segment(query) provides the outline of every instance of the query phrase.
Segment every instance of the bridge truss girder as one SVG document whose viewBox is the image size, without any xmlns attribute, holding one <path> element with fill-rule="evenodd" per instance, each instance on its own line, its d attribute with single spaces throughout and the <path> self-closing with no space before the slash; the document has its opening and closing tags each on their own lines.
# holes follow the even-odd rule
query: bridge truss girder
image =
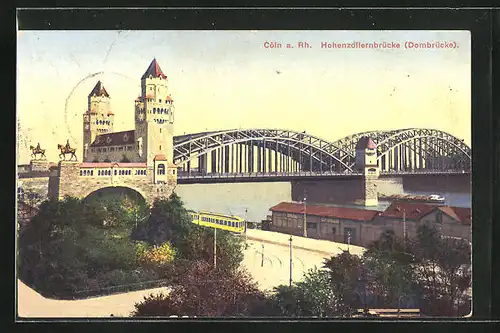
<svg viewBox="0 0 500 333">
<path fill-rule="evenodd" d="M 174 138 L 174 163 L 181 166 L 195 159 L 200 157 L 222 149 L 229 149 L 230 146 L 237 145 L 245 145 L 276 152 L 297 162 L 301 169 L 307 169 L 330 170 L 334 168 L 351 171 L 350 166 L 342 161 L 342 156 L 349 153 L 341 148 L 336 146 L 335 144 L 305 133 L 286 130 L 274 129 L 248 129 L 244 130 L 233 130 L 217 132 L 208 132 L 191 134 Z M 266 158 L 258 152 L 256 158 Z M 249 154 L 253 157 L 253 149 Z"/>
<path fill-rule="evenodd" d="M 203 158 L 212 153 L 212 162 L 216 158 L 224 159 L 228 156 L 234 156 L 228 152 L 233 151 L 234 145 L 240 145 L 240 155 L 242 146 L 257 148 L 246 149 L 247 159 L 257 159 L 257 164 L 266 167 L 266 157 L 269 153 L 268 165 L 271 171 L 271 150 L 294 161 L 298 166 L 295 171 L 328 171 L 349 172 L 353 171 L 356 153 L 355 148 L 357 143 L 362 136 L 369 136 L 377 145 L 379 166 L 384 170 L 412 170 L 433 167 L 439 169 L 447 168 L 465 170 L 470 170 L 471 150 L 463 141 L 446 132 L 432 129 L 424 129 L 411 128 L 407 129 L 384 131 L 368 131 L 347 136 L 334 142 L 330 142 L 303 132 L 275 129 L 252 129 L 205 132 L 174 137 L 174 162 L 179 166 L 189 165 L 192 160 Z M 249 172 L 253 172 L 253 162 L 247 162 Z M 221 170 L 235 169 L 223 166 Z M 217 162 L 228 164 L 227 160 Z"/>
</svg>

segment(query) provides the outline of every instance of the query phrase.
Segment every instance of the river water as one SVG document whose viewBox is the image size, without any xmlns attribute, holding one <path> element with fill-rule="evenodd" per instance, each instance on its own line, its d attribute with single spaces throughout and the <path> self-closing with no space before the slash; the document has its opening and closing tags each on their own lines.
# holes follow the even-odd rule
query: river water
<svg viewBox="0 0 500 333">
<path fill-rule="evenodd" d="M 250 221 L 259 222 L 264 219 L 270 214 L 269 209 L 281 202 L 292 202 L 291 187 L 291 182 L 275 182 L 273 183 L 239 183 L 217 184 L 182 184 L 177 186 L 176 193 L 181 197 L 187 208 L 195 210 L 202 210 L 245 217 Z M 430 193 L 424 192 L 405 192 L 405 194 L 420 195 L 438 194 L 446 198 L 446 205 L 462 207 L 471 207 L 471 193 L 434 192 Z M 386 201 L 380 201 L 379 206 L 373 209 L 383 210 L 391 203 Z"/>
</svg>

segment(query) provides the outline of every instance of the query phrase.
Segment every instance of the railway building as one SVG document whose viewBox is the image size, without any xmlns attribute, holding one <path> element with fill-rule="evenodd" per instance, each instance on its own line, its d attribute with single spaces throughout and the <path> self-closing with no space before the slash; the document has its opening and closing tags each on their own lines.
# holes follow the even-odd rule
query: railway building
<svg viewBox="0 0 500 333">
<path fill-rule="evenodd" d="M 395 202 L 383 211 L 367 209 L 346 207 L 338 207 L 297 203 L 283 202 L 270 208 L 272 215 L 270 230 L 300 236 L 304 236 L 304 221 L 306 221 L 307 237 L 362 246 L 366 246 L 378 239 L 385 230 L 393 230 L 397 237 L 402 237 L 405 229 L 407 237 L 411 238 L 416 236 L 417 229 L 420 224 L 427 223 L 437 226 L 444 237 L 459 238 L 471 241 L 471 208 L 466 208 L 434 205 L 421 203 Z"/>
</svg>

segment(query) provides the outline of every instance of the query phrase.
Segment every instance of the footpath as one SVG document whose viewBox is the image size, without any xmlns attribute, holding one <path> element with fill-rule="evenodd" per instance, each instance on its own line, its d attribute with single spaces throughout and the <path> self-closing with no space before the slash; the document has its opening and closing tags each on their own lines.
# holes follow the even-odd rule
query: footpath
<svg viewBox="0 0 500 333">
<path fill-rule="evenodd" d="M 144 297 L 153 294 L 164 293 L 168 292 L 168 288 L 157 288 L 99 297 L 77 300 L 58 300 L 45 298 L 22 282 L 18 279 L 18 288 L 17 292 L 18 302 L 17 306 L 18 316 L 24 319 L 49 317 L 52 318 L 87 318 L 112 317 L 128 317 L 135 309 L 134 304 L 142 301 Z"/>
<path fill-rule="evenodd" d="M 300 249 L 328 256 L 341 253 L 343 251 L 349 250 L 350 254 L 362 255 L 366 249 L 362 247 L 329 241 L 302 237 L 298 236 L 292 236 L 292 247 L 296 249 Z M 264 231 L 256 229 L 247 229 L 247 239 L 260 242 L 289 247 L 289 243 L 290 235 L 271 231 Z"/>
</svg>

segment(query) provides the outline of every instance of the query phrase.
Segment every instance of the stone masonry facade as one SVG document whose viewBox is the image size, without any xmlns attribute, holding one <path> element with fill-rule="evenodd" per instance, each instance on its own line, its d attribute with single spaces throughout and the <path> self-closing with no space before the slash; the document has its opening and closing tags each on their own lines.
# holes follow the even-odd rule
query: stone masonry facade
<svg viewBox="0 0 500 333">
<path fill-rule="evenodd" d="M 124 187 L 132 189 L 139 193 L 145 200 L 146 202 L 150 203 L 156 198 L 167 198 L 171 195 L 175 188 L 177 183 L 176 178 L 176 168 L 172 165 L 166 168 L 165 173 L 169 173 L 165 181 L 158 181 L 154 174 L 154 168 L 145 166 L 131 166 L 126 163 L 112 163 L 108 166 L 91 167 L 90 164 L 84 164 L 76 162 L 62 161 L 59 164 L 59 174 L 57 175 L 58 199 L 62 199 L 66 196 L 71 196 L 80 198 L 84 198 L 98 190 L 109 187 Z M 144 171 L 139 173 L 135 171 Z"/>
</svg>

